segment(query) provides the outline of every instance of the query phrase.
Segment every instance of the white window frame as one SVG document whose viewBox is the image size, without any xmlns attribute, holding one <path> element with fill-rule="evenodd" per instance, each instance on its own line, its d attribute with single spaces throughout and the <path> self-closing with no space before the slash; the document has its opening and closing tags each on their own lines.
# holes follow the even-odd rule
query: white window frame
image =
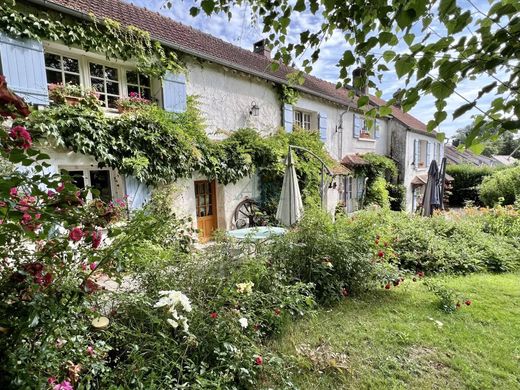
<svg viewBox="0 0 520 390">
<path fill-rule="evenodd" d="M 90 85 L 92 86 L 92 79 L 103 81 L 104 91 L 95 90 L 105 97 L 104 101 L 100 100 L 103 103 L 102 106 L 107 109 L 115 109 L 115 107 L 108 107 L 108 98 L 111 97 L 119 99 L 123 96 L 123 73 L 126 77 L 126 71 L 122 71 L 122 67 L 113 66 L 110 64 L 103 63 L 92 59 L 88 59 L 88 76 Z M 91 75 L 90 65 L 97 65 L 103 67 L 103 77 L 95 76 Z M 111 68 L 117 70 L 117 80 L 107 78 L 105 68 Z M 118 94 L 108 93 L 107 86 L 108 82 L 113 83 L 117 83 L 118 87 Z"/>
<path fill-rule="evenodd" d="M 426 169 L 428 168 L 426 163 L 427 155 L 428 141 L 419 139 L 419 159 L 417 169 Z"/>
<path fill-rule="evenodd" d="M 122 63 L 118 61 L 111 62 L 106 60 L 103 56 L 95 53 L 89 53 L 79 49 L 69 48 L 63 45 L 52 43 L 44 43 L 44 53 L 46 53 L 77 59 L 79 63 L 80 86 L 85 89 L 89 89 L 92 88 L 89 63 L 93 63 L 117 69 L 119 78 L 119 94 L 118 98 L 124 98 L 129 96 L 128 91 L 128 86 L 126 76 L 126 71 L 134 71 L 139 73 L 135 64 L 129 63 L 128 62 Z M 153 100 L 155 98 L 154 89 L 154 80 L 151 76 L 150 81 L 150 91 Z M 107 112 L 117 112 L 117 109 L 105 107 L 107 105 L 102 105 L 103 110 Z"/>
<path fill-rule="evenodd" d="M 345 203 L 353 199 L 353 177 L 349 176 L 345 176 L 345 186 L 344 197 Z"/>
<path fill-rule="evenodd" d="M 63 85 L 67 84 L 65 79 L 65 75 L 68 74 L 78 76 L 80 86 L 82 82 L 81 71 L 81 62 L 79 57 L 73 56 L 61 53 L 50 51 L 45 51 L 44 54 L 48 54 L 53 55 L 60 57 L 61 69 L 52 68 L 52 67 L 45 66 L 45 70 L 47 71 L 60 72 L 62 80 L 61 82 Z M 78 73 L 69 71 L 65 71 L 63 65 L 63 57 L 69 58 L 78 61 Z"/>
<path fill-rule="evenodd" d="M 94 165 L 58 165 L 58 171 L 65 170 L 68 172 L 73 171 L 83 171 L 83 178 L 85 185 L 85 187 L 89 188 L 91 187 L 90 172 L 93 171 L 108 171 L 109 175 L 110 183 L 110 187 L 112 199 L 111 200 L 117 199 L 117 188 L 116 183 L 115 172 L 110 168 L 100 168 Z M 89 192 L 87 196 L 87 200 L 92 200 L 92 194 Z"/>
<path fill-rule="evenodd" d="M 128 89 L 129 86 L 136 87 L 137 87 L 138 91 L 139 97 L 143 98 L 143 92 L 141 92 L 145 89 L 148 89 L 150 97 L 152 96 L 152 77 L 148 76 L 149 81 L 149 85 L 145 85 L 141 83 L 141 78 L 143 75 L 143 73 L 141 73 L 136 69 L 130 69 L 126 68 L 128 69 L 123 69 L 127 83 L 126 84 L 126 95 L 129 97 L 130 93 Z M 135 72 L 137 75 L 137 84 L 129 82 L 128 80 L 127 73 L 130 72 Z"/>
<path fill-rule="evenodd" d="M 311 130 L 312 116 L 313 115 L 309 112 L 295 109 L 293 115 L 293 123 L 301 128 L 305 130 Z"/>
</svg>

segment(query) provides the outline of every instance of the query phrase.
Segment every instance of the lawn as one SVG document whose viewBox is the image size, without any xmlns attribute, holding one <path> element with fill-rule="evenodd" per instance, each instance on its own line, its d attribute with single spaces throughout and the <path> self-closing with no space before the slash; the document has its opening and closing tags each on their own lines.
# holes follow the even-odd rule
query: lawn
<svg viewBox="0 0 520 390">
<path fill-rule="evenodd" d="M 291 379 L 300 389 L 392 389 L 397 388 L 424 389 L 520 389 L 520 275 L 514 274 L 495 275 L 479 274 L 470 276 L 446 279 L 446 285 L 462 293 L 473 301 L 470 307 L 464 306 L 453 314 L 445 314 L 437 308 L 435 297 L 421 282 L 407 281 L 398 288 L 384 289 L 356 298 L 349 298 L 332 309 L 321 309 L 315 316 L 293 324 L 269 345 L 273 352 L 289 356 L 288 360 L 292 363 Z M 283 385 L 273 384 L 277 389 Z"/>
</svg>

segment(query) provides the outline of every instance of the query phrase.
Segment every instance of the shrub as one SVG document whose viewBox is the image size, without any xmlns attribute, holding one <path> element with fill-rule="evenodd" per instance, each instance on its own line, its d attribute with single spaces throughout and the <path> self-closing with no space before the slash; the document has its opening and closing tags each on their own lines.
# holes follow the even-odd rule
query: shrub
<svg viewBox="0 0 520 390">
<path fill-rule="evenodd" d="M 490 176 L 484 179 L 480 187 L 479 197 L 484 204 L 488 206 L 494 206 L 499 203 L 505 205 L 512 205 L 519 196 L 520 192 L 520 166 L 517 166 L 509 168 L 503 169 L 495 172 Z"/>
<path fill-rule="evenodd" d="M 484 178 L 495 172 L 497 168 L 486 166 L 478 166 L 463 164 L 456 165 L 448 165 L 445 172 L 454 178 L 453 184 L 452 193 L 449 198 L 449 204 L 454 207 L 463 207 L 467 202 L 471 202 L 476 205 L 480 204 L 479 193 L 479 187 Z"/>
<path fill-rule="evenodd" d="M 387 188 L 389 193 L 390 205 L 390 209 L 394 211 L 405 211 L 406 193 L 406 187 L 401 184 L 394 184 L 388 183 Z"/>
<path fill-rule="evenodd" d="M 272 251 L 272 259 L 273 265 L 279 268 L 291 278 L 307 283 L 313 283 L 315 287 L 315 296 L 319 302 L 328 303 L 341 299 L 345 293 L 354 294 L 393 278 L 398 271 L 388 263 L 387 258 L 378 257 L 375 244 L 376 236 L 375 229 L 364 223 L 356 223 L 354 229 L 348 228 L 352 221 L 346 217 L 340 217 L 336 223 L 332 222 L 331 217 L 322 211 L 313 210 L 307 212 L 297 228 L 275 242 Z"/>
<path fill-rule="evenodd" d="M 382 177 L 376 177 L 369 185 L 368 183 L 367 193 L 365 201 L 366 204 L 375 204 L 381 207 L 386 209 L 390 208 L 390 197 L 389 192 L 387 188 L 387 184 L 386 180 Z"/>
</svg>

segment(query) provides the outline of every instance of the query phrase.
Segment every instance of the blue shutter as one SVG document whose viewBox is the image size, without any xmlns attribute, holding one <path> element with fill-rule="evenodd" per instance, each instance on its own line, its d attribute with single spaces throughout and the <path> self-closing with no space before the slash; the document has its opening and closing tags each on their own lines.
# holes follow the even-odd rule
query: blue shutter
<svg viewBox="0 0 520 390">
<path fill-rule="evenodd" d="M 31 40 L 24 40 L 12 38 L 4 34 L 0 33 L 0 47 L 1 73 L 5 75 L 9 88 L 20 96 L 24 98 L 27 103 L 38 105 L 49 105 L 47 81 L 45 67 L 43 45 L 39 42 Z"/>
<path fill-rule="evenodd" d="M 375 139 L 379 139 L 381 135 L 380 134 L 380 120 L 376 119 L 375 122 L 375 126 L 374 137 Z"/>
<path fill-rule="evenodd" d="M 426 154 L 426 167 L 428 168 L 430 164 L 431 160 L 432 150 L 432 143 L 428 141 L 427 143 Z"/>
<path fill-rule="evenodd" d="M 413 162 L 417 169 L 419 162 L 420 155 L 419 146 L 419 140 L 415 139 L 414 142 L 414 149 Z"/>
<path fill-rule="evenodd" d="M 171 112 L 184 112 L 187 106 L 186 79 L 184 74 L 174 74 L 170 72 L 167 72 L 163 80 L 163 104 L 164 110 Z"/>
<path fill-rule="evenodd" d="M 319 116 L 319 125 L 320 139 L 324 142 L 326 142 L 327 138 L 327 115 L 324 113 L 320 113 Z"/>
<path fill-rule="evenodd" d="M 355 114 L 354 113 L 353 122 L 353 135 L 355 138 L 359 138 L 361 133 L 362 123 L 362 119 L 359 115 Z"/>
<path fill-rule="evenodd" d="M 141 208 L 151 199 L 151 192 L 149 187 L 145 184 L 139 181 L 133 176 L 125 176 L 125 186 L 126 194 L 128 197 L 128 206 L 130 210 L 133 210 Z"/>
<path fill-rule="evenodd" d="M 288 104 L 284 104 L 283 109 L 283 119 L 285 131 L 288 133 L 292 132 L 293 128 L 293 109 L 292 105 Z"/>
</svg>

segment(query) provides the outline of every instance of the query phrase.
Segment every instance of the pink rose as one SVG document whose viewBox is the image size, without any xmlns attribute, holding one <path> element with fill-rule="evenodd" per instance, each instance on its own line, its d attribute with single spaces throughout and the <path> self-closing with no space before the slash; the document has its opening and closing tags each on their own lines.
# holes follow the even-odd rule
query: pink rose
<svg viewBox="0 0 520 390">
<path fill-rule="evenodd" d="M 55 196 L 57 194 L 52 190 L 48 190 L 47 193 L 48 197 L 51 198 Z"/>
<path fill-rule="evenodd" d="M 56 377 L 50 377 L 47 379 L 47 383 L 50 385 L 51 385 L 57 382 L 57 381 Z"/>
<path fill-rule="evenodd" d="M 31 147 L 32 143 L 32 139 L 30 134 L 25 127 L 19 126 L 15 126 L 10 130 L 9 135 L 13 140 L 20 144 L 21 147 L 25 150 L 29 149 Z"/>
<path fill-rule="evenodd" d="M 82 239 L 84 234 L 82 229 L 80 227 L 76 227 L 72 229 L 69 234 L 69 239 L 70 239 L 75 242 L 79 241 Z"/>
<path fill-rule="evenodd" d="M 94 262 L 90 264 L 89 267 L 91 271 L 93 271 L 97 268 L 97 264 L 98 263 Z"/>
<path fill-rule="evenodd" d="M 86 350 L 87 355 L 92 356 L 93 356 L 95 352 L 94 353 L 94 349 L 93 347 L 89 345 Z"/>
<path fill-rule="evenodd" d="M 60 193 L 61 192 L 65 189 L 65 185 L 62 183 L 60 183 L 57 188 L 56 190 Z"/>
<path fill-rule="evenodd" d="M 10 189 L 9 193 L 11 197 L 16 197 L 18 193 L 18 189 L 15 187 L 14 187 Z"/>
<path fill-rule="evenodd" d="M 22 217 L 22 224 L 26 224 L 30 222 L 32 218 L 30 214 L 24 213 Z"/>
<path fill-rule="evenodd" d="M 69 381 L 64 380 L 64 381 L 58 384 L 53 387 L 53 390 L 74 390 L 73 386 L 72 385 Z"/>
</svg>

